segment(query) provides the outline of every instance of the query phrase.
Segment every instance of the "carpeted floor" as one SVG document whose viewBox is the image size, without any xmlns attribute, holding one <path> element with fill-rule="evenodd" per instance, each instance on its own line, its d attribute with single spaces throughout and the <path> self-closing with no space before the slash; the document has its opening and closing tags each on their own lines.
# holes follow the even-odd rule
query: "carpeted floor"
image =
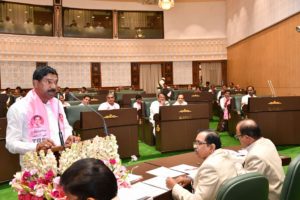
<svg viewBox="0 0 300 200">
<path fill-rule="evenodd" d="M 161 157 L 165 157 L 182 153 L 188 152 L 190 151 L 185 151 L 162 153 L 156 150 L 154 146 L 149 146 L 141 142 L 139 142 L 139 148 L 140 156 L 138 160 L 138 161 L 133 162 L 129 159 L 127 159 L 123 160 L 124 165 L 127 166 L 135 164 L 149 160 Z M 9 183 L 5 183 L 0 185 L 0 200 L 16 200 L 17 198 L 17 194 L 12 190 L 8 184 Z M 289 156 L 293 158 L 300 154 L 300 146 L 278 146 L 277 148 L 279 153 L 283 155 Z M 227 147 L 225 146 L 230 146 L 239 145 L 239 141 L 232 137 L 226 132 L 221 132 L 220 135 L 222 143 L 222 146 Z M 215 130 L 218 122 L 218 118 L 214 117 L 212 121 L 211 119 L 210 125 L 210 129 Z M 287 169 L 287 167 L 284 167 L 285 172 Z"/>
</svg>

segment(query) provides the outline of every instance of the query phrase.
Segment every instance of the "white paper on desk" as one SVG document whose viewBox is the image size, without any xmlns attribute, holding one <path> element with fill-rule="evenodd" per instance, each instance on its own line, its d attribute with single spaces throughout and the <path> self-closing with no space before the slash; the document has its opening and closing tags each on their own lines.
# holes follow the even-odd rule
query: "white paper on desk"
<svg viewBox="0 0 300 200">
<path fill-rule="evenodd" d="M 168 168 L 164 167 L 160 167 L 149 171 L 147 171 L 147 173 L 157 176 L 161 176 L 166 178 L 167 177 L 176 177 L 184 174 L 184 173 L 172 170 Z"/>
<path fill-rule="evenodd" d="M 187 174 L 192 178 L 194 179 L 198 170 L 198 167 L 193 166 L 184 164 L 182 164 L 175 166 L 170 168 L 170 169 L 178 171 L 180 171 Z"/>
<path fill-rule="evenodd" d="M 143 181 L 143 183 L 157 187 L 165 190 L 165 192 L 169 190 L 166 185 L 166 177 L 160 176 L 155 177 L 150 179 L 146 179 L 148 180 Z"/>
<path fill-rule="evenodd" d="M 118 190 L 118 196 L 120 200 L 148 200 L 153 199 L 153 197 L 157 196 L 166 192 L 165 190 L 155 187 L 145 184 L 141 182 L 139 182 L 131 186 L 131 188 L 122 188 Z"/>
<path fill-rule="evenodd" d="M 131 174 L 132 173 L 128 174 L 127 180 L 131 183 L 134 183 L 142 179 L 143 177 L 139 175 Z"/>
</svg>

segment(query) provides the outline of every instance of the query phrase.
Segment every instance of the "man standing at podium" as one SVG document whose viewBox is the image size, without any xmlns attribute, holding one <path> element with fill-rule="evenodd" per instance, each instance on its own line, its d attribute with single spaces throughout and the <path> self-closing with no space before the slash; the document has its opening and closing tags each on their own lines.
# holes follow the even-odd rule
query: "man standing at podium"
<svg viewBox="0 0 300 200">
<path fill-rule="evenodd" d="M 33 84 L 34 88 L 23 98 L 19 101 L 12 105 L 8 111 L 7 116 L 6 144 L 6 148 L 12 153 L 24 154 L 29 151 L 37 151 L 50 149 L 55 146 L 60 146 L 62 145 L 69 146 L 74 142 L 81 139 L 72 135 L 72 130 L 66 118 L 61 102 L 56 98 L 55 98 L 58 79 L 58 75 L 55 69 L 48 66 L 45 67 L 37 68 L 33 74 Z M 21 164 L 22 160 L 20 160 Z"/>
<path fill-rule="evenodd" d="M 242 169 L 240 173 L 254 172 L 258 172 L 262 174 L 267 177 L 269 184 L 269 200 L 279 200 L 280 195 L 284 179 L 284 172 L 282 166 L 281 160 L 275 146 L 272 141 L 261 136 L 260 129 L 254 120 L 247 119 L 238 123 L 236 129 L 236 138 L 238 138 L 241 144 L 248 152 L 245 159 L 244 166 L 243 164 L 244 169 Z"/>
</svg>

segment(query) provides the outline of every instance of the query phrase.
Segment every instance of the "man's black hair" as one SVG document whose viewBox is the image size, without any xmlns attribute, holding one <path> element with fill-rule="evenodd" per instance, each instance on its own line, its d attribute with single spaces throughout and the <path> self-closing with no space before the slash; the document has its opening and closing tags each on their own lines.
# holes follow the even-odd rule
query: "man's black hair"
<svg viewBox="0 0 300 200">
<path fill-rule="evenodd" d="M 58 75 L 57 71 L 53 68 L 49 66 L 42 66 L 44 67 L 39 67 L 34 71 L 33 76 L 33 80 L 37 80 L 40 81 L 44 78 L 43 77 L 48 75 L 49 74 L 53 74 L 58 76 Z"/>
</svg>

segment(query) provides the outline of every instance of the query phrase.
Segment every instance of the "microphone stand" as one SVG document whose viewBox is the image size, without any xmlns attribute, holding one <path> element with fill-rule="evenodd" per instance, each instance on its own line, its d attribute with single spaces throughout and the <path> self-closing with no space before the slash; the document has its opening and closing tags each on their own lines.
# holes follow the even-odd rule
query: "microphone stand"
<svg viewBox="0 0 300 200">
<path fill-rule="evenodd" d="M 89 108 L 89 110 L 93 111 L 95 113 L 102 119 L 103 125 L 103 129 L 106 136 L 107 136 L 111 135 L 108 133 L 107 125 L 105 120 L 103 116 L 103 115 L 93 108 L 88 104 L 86 105 L 84 104 L 85 107 Z M 69 93 L 72 97 L 73 98 L 79 101 L 81 101 L 80 99 L 76 97 L 73 93 Z"/>
<path fill-rule="evenodd" d="M 60 110 L 59 104 L 60 100 L 59 99 L 59 93 L 58 95 L 58 99 L 57 97 L 58 103 L 58 119 L 57 117 L 58 121 L 58 124 L 59 136 L 61 144 L 61 146 L 65 147 L 63 146 L 65 145 L 62 133 L 60 126 L 60 124 L 59 119 L 60 121 L 59 117 L 60 119 L 59 112 L 59 108 Z"/>
</svg>

